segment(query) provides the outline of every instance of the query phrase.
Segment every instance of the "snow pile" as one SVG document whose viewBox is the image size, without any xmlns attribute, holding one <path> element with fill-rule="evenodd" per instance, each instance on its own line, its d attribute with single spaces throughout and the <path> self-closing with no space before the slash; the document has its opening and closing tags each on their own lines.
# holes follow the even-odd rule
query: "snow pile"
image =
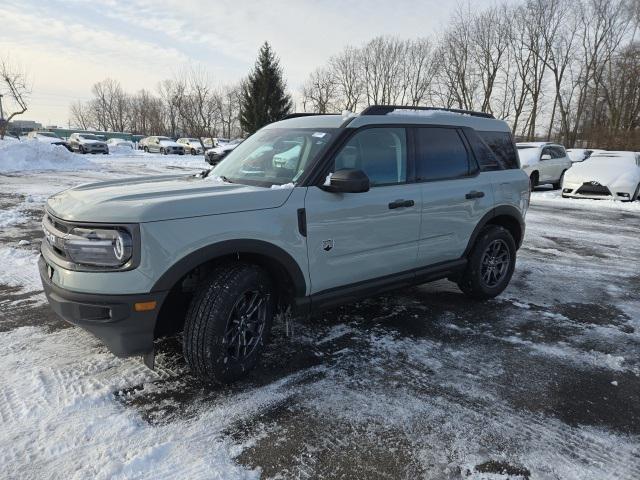
<svg viewBox="0 0 640 480">
<path fill-rule="evenodd" d="M 130 147 L 122 145 L 109 145 L 109 155 L 118 156 L 128 156 L 128 157 L 141 155 L 145 155 L 145 152 L 141 150 L 135 150 Z"/>
<path fill-rule="evenodd" d="M 44 170 L 76 170 L 90 167 L 92 163 L 85 159 L 75 155 L 62 146 L 53 145 L 43 142 L 30 140 L 21 142 L 15 141 L 4 141 L 0 142 L 0 173 L 21 171 Z"/>
</svg>

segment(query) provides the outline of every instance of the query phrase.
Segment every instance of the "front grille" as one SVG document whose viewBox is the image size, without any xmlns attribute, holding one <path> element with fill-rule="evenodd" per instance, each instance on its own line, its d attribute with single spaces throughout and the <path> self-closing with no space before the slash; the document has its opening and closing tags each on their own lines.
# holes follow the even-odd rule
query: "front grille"
<svg viewBox="0 0 640 480">
<path fill-rule="evenodd" d="M 595 184 L 591 182 L 586 182 L 575 192 L 578 194 L 590 195 L 601 196 L 611 196 L 611 193 L 609 189 L 603 185 Z"/>
</svg>

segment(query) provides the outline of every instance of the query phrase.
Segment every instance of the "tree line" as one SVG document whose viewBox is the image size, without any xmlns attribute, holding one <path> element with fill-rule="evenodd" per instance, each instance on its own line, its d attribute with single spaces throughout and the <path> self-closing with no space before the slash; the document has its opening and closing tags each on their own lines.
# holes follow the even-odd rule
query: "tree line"
<svg viewBox="0 0 640 480">
<path fill-rule="evenodd" d="M 70 107 L 70 122 L 74 127 L 86 130 L 119 131 L 147 135 L 165 135 L 173 137 L 183 136 L 208 138 L 215 137 L 231 138 L 254 132 L 268 123 L 281 119 L 292 110 L 292 98 L 286 91 L 286 86 L 278 58 L 266 41 L 261 48 L 255 65 L 248 77 L 237 85 L 215 88 L 213 79 L 204 69 L 191 68 L 172 78 L 159 82 L 155 93 L 144 89 L 135 94 L 127 94 L 117 80 L 107 79 L 92 85 L 92 99 L 85 102 L 78 101 Z"/>
<path fill-rule="evenodd" d="M 348 46 L 310 74 L 297 93 L 298 106 L 302 111 L 319 113 L 356 112 L 372 104 L 427 105 L 487 112 L 508 122 L 518 140 L 555 140 L 569 147 L 577 146 L 640 150 L 640 43 L 636 40 L 640 20 L 640 0 L 525 0 L 516 4 L 499 4 L 483 10 L 472 9 L 471 3 L 459 5 L 442 31 L 432 37 L 408 39 L 377 37 L 360 46 Z M 294 108 L 278 59 L 269 45 L 264 43 L 252 72 L 235 86 L 214 87 L 213 79 L 202 69 L 191 69 L 160 83 L 155 90 L 128 94 L 116 80 L 108 79 L 94 85 L 91 100 L 73 104 L 69 121 L 77 128 L 122 131 L 149 135 L 231 137 L 252 133 L 265 124 L 282 118 Z"/>
<path fill-rule="evenodd" d="M 85 130 L 128 132 L 146 135 L 189 136 L 206 138 L 219 136 L 229 138 L 241 135 L 239 116 L 240 86 L 215 87 L 212 78 L 202 69 L 193 68 L 183 72 L 174 78 L 161 81 L 155 91 L 144 89 L 131 95 L 125 91 L 119 81 L 112 79 L 106 79 L 93 85 L 91 99 L 85 102 L 79 101 L 70 106 L 70 122 L 72 126 Z"/>
<path fill-rule="evenodd" d="M 568 146 L 597 146 L 605 148 L 640 149 L 640 45 L 637 41 L 637 30 L 640 23 L 640 0 L 528 0 L 518 4 L 501 4 L 481 11 L 473 10 L 470 3 L 457 8 L 443 31 L 434 37 L 404 40 L 392 37 L 377 37 L 361 46 L 349 46 L 309 75 L 301 90 L 302 106 L 305 111 L 323 113 L 344 110 L 357 111 L 371 104 L 428 105 L 488 112 L 508 122 L 517 138 L 524 140 L 545 139 L 559 141 Z"/>
</svg>

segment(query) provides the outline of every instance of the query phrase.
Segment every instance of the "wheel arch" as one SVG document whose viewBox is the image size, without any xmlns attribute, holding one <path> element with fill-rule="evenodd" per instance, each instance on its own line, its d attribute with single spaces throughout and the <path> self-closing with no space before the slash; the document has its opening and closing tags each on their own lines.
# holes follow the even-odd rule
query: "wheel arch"
<svg viewBox="0 0 640 480">
<path fill-rule="evenodd" d="M 239 261 L 257 265 L 263 268 L 276 286 L 279 304 L 284 308 L 293 302 L 294 297 L 302 297 L 306 295 L 307 283 L 301 268 L 294 258 L 282 248 L 266 241 L 251 239 L 240 239 L 219 242 L 201 248 L 183 257 L 171 266 L 153 285 L 151 292 L 168 292 L 157 317 L 154 338 L 170 335 L 181 330 L 188 307 L 199 282 L 205 279 L 208 274 L 215 266 L 225 262 Z"/>
<path fill-rule="evenodd" d="M 261 264 L 268 270 L 281 269 L 280 273 L 284 273 L 288 276 L 294 293 L 298 296 L 304 296 L 306 292 L 306 281 L 301 268 L 294 258 L 283 249 L 269 242 L 253 239 L 237 239 L 218 242 L 201 248 L 183 257 L 171 266 L 154 284 L 151 291 L 168 291 L 179 281 L 196 268 L 209 263 L 232 257 L 241 260 L 252 260 L 256 263 Z"/>
<path fill-rule="evenodd" d="M 473 230 L 463 256 L 467 257 L 473 247 L 480 232 L 488 225 L 497 225 L 507 229 L 513 237 L 518 249 L 521 245 L 524 237 L 525 229 L 525 224 L 523 216 L 516 207 L 509 205 L 501 205 L 491 210 L 484 215 Z"/>
</svg>

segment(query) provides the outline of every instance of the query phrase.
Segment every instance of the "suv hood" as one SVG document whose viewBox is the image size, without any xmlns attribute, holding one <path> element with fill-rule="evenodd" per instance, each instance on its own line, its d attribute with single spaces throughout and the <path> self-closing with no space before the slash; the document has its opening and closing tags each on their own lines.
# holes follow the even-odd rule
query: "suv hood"
<svg viewBox="0 0 640 480">
<path fill-rule="evenodd" d="M 292 189 L 274 189 L 237 184 L 217 183 L 190 176 L 160 176 L 125 179 L 81 185 L 59 193 L 49 198 L 47 204 L 48 210 L 54 215 L 64 220 L 84 222 L 109 223 L 138 223 L 274 208 L 281 206 L 291 194 Z"/>
</svg>

